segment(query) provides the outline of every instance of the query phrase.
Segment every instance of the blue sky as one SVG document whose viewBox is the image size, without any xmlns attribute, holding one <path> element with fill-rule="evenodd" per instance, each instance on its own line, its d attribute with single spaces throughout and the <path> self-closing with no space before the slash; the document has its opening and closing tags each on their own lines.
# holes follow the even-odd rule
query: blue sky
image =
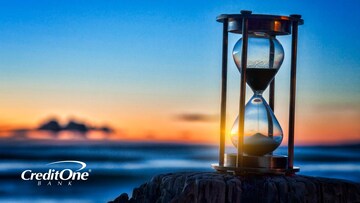
<svg viewBox="0 0 360 203">
<path fill-rule="evenodd" d="M 258 0 L 236 1 L 138 1 L 0 1 L 0 99 L 1 123 L 18 125 L 33 124 L 52 113 L 61 117 L 73 115 L 101 122 L 108 122 L 125 130 L 130 134 L 140 134 L 148 131 L 167 134 L 174 129 L 178 131 L 190 131 L 212 133 L 217 131 L 217 123 L 197 125 L 176 122 L 171 119 L 173 115 L 185 112 L 194 112 L 218 115 L 221 54 L 221 25 L 215 21 L 217 15 L 224 13 L 238 13 L 241 9 L 251 10 L 255 13 L 263 13 L 285 15 L 297 13 L 302 15 L 306 23 L 299 28 L 298 97 L 298 123 L 306 126 L 311 118 L 318 120 L 341 118 L 345 127 L 334 128 L 335 133 L 344 132 L 350 140 L 360 135 L 360 129 L 356 125 L 360 118 L 360 41 L 358 37 L 360 30 L 360 3 L 356 0 L 340 2 L 318 1 L 264 1 Z M 279 37 L 285 49 L 285 61 L 277 76 L 277 105 L 279 120 L 286 126 L 290 37 Z M 238 74 L 230 57 L 230 107 L 229 118 L 231 123 L 236 115 Z M 153 124 L 143 124 L 135 129 L 136 123 L 150 123 L 155 117 L 168 126 L 167 131 Z M 231 34 L 229 43 L 234 45 L 239 36 Z M 314 130 L 299 130 L 298 134 L 308 134 Z M 326 125 L 321 122 L 313 125 L 313 129 Z M 322 134 L 318 129 L 314 134 Z M 335 121 L 328 124 L 335 125 Z"/>
</svg>

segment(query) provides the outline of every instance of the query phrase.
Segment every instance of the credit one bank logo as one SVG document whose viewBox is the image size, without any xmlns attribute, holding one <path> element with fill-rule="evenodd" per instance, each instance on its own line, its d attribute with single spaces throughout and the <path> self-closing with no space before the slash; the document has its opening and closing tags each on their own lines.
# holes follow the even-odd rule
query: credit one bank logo
<svg viewBox="0 0 360 203">
<path fill-rule="evenodd" d="M 46 164 L 49 168 L 47 172 L 34 172 L 31 169 L 25 170 L 21 173 L 21 179 L 27 181 L 37 181 L 37 186 L 45 185 L 49 186 L 56 185 L 60 186 L 64 185 L 71 186 L 74 181 L 84 181 L 88 180 L 91 170 L 84 170 L 86 167 L 86 163 L 80 161 L 72 160 L 65 160 L 63 161 L 59 161 L 53 162 Z M 68 166 L 59 170 L 59 166 L 65 165 Z M 77 166 L 78 169 L 76 170 L 72 167 Z M 70 165 L 71 167 L 67 167 Z"/>
</svg>

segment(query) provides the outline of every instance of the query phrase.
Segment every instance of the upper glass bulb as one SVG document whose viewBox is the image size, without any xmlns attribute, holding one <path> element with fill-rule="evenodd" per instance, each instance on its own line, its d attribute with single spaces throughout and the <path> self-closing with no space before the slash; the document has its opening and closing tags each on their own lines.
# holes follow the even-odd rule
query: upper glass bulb
<svg viewBox="0 0 360 203">
<path fill-rule="evenodd" d="M 272 80 L 276 74 L 282 63 L 284 58 L 284 50 L 282 46 L 279 41 L 275 38 L 264 33 L 256 33 L 249 35 L 248 44 L 247 65 L 246 78 L 247 84 L 251 87 L 254 92 L 263 92 Z M 242 47 L 243 39 L 241 38 L 235 45 L 233 51 L 233 57 L 237 67 L 241 71 L 241 63 Z"/>
</svg>

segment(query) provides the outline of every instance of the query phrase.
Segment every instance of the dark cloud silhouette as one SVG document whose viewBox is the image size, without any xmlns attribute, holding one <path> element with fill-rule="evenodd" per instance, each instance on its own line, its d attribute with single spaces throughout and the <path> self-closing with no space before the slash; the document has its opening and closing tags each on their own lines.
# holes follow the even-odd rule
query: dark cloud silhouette
<svg viewBox="0 0 360 203">
<path fill-rule="evenodd" d="M 97 127 L 92 126 L 86 123 L 81 122 L 74 120 L 69 120 L 67 124 L 65 125 L 61 125 L 56 118 L 49 118 L 42 123 L 37 127 L 32 129 L 24 128 L 14 129 L 10 130 L 6 130 L 10 135 L 12 139 L 27 139 L 30 132 L 44 131 L 49 132 L 49 135 L 53 136 L 55 139 L 59 134 L 59 132 L 64 131 L 69 131 L 74 133 L 74 135 L 79 136 L 83 138 L 86 138 L 88 132 L 91 131 L 99 131 L 107 135 L 108 135 L 115 132 L 116 131 L 112 128 L 106 125 Z"/>
<path fill-rule="evenodd" d="M 84 134 L 91 130 L 100 131 L 104 132 L 105 133 L 111 133 L 115 130 L 108 126 L 105 126 L 95 127 L 88 124 L 84 123 L 74 120 L 70 120 L 65 126 L 61 126 L 57 120 L 55 119 L 50 119 L 42 124 L 36 129 L 39 130 L 45 130 L 54 132 L 58 132 L 64 130 L 70 131 L 74 131 L 80 133 L 84 133 Z"/>
<path fill-rule="evenodd" d="M 91 128 L 87 125 L 86 124 L 71 120 L 72 121 L 69 121 L 67 125 L 63 128 L 63 130 L 74 131 L 80 132 L 81 133 L 85 133 L 89 131 L 90 129 Z"/>
<path fill-rule="evenodd" d="M 52 119 L 39 126 L 37 130 L 48 130 L 54 132 L 58 132 L 62 130 L 62 128 L 59 123 L 56 119 Z"/>
<path fill-rule="evenodd" d="M 94 129 L 97 130 L 101 131 L 105 133 L 113 133 L 114 131 L 115 130 L 108 126 L 104 126 Z"/>
<path fill-rule="evenodd" d="M 176 116 L 175 118 L 180 121 L 193 122 L 213 122 L 217 120 L 217 116 L 216 115 L 212 115 L 199 113 L 185 113 L 177 115 Z"/>
</svg>

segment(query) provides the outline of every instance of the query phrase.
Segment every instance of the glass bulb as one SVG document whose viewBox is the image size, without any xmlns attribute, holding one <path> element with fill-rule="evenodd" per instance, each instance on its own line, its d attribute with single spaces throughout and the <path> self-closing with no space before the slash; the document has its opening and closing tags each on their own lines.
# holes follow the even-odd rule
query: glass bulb
<svg viewBox="0 0 360 203">
<path fill-rule="evenodd" d="M 248 44 L 247 67 L 246 76 L 247 84 L 251 87 L 254 92 L 262 92 L 265 90 L 276 74 L 282 63 L 284 58 L 284 50 L 282 46 L 279 41 L 275 38 L 263 33 L 256 33 L 249 36 L 248 40 Z M 233 58 L 237 67 L 241 72 L 241 61 L 242 47 L 243 39 L 241 38 L 235 45 L 233 51 Z"/>
<path fill-rule="evenodd" d="M 254 33 L 256 34 L 249 35 L 248 42 L 247 64 L 247 68 L 254 68 L 275 69 L 279 69 L 283 61 L 284 57 L 284 50 L 282 46 L 279 41 L 275 38 L 264 33 Z M 241 70 L 241 61 L 242 47 L 243 39 L 241 38 L 235 45 L 233 49 L 233 57 L 237 67 Z"/>
<path fill-rule="evenodd" d="M 281 127 L 278 121 L 274 115 L 271 109 L 267 104 L 264 99 L 260 94 L 255 94 L 246 105 L 245 110 L 244 137 L 244 148 L 243 150 L 246 154 L 259 156 L 264 155 L 273 151 L 281 144 L 283 137 L 283 132 Z M 237 147 L 238 135 L 238 117 L 234 123 L 231 132 L 231 140 L 235 147 Z"/>
</svg>

